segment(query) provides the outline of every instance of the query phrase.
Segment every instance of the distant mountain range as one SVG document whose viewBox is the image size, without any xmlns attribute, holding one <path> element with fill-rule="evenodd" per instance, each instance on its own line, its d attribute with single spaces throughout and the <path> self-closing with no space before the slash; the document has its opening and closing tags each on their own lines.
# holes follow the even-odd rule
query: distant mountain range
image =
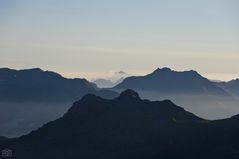
<svg viewBox="0 0 239 159">
<path fill-rule="evenodd" d="M 220 87 L 221 87 L 229 92 L 234 95 L 238 97 L 239 99 L 239 79 L 234 79 L 236 80 L 232 80 L 228 82 L 215 82 L 215 84 L 219 86 Z"/>
<path fill-rule="evenodd" d="M 169 68 L 165 68 L 159 69 L 159 68 L 147 75 L 143 76 L 135 76 L 126 78 L 123 82 L 114 87 L 114 89 L 119 90 L 123 90 L 128 88 L 137 90 L 150 91 L 160 92 L 167 93 L 197 93 L 201 94 L 202 93 L 206 93 L 218 95 L 228 96 L 227 92 L 213 84 L 213 82 L 212 82 L 207 79 L 203 77 L 195 71 L 186 71 L 180 72 L 174 71 Z"/>
<path fill-rule="evenodd" d="M 101 79 L 97 79 L 92 82 L 94 83 L 100 88 L 110 88 L 114 86 L 114 83 L 110 80 L 99 78 Z"/>
<path fill-rule="evenodd" d="M 206 119 L 220 119 L 232 116 L 239 112 L 237 90 L 236 84 L 238 80 L 233 81 L 226 83 L 213 82 L 203 77 L 195 71 L 186 71 L 180 72 L 174 71 L 168 68 L 157 69 L 153 72 L 144 76 L 135 76 L 127 78 L 113 88 L 103 89 L 98 88 L 97 85 L 84 79 L 71 79 L 65 78 L 57 73 L 49 71 L 44 71 L 38 68 L 31 69 L 17 70 L 6 68 L 0 68 L 0 75 L 0 136 L 14 137 L 25 134 L 47 122 L 55 119 L 61 116 L 69 107 L 70 103 L 79 99 L 86 94 L 94 94 L 109 99 L 113 99 L 122 91 L 126 89 L 133 89 L 137 91 L 143 99 L 160 100 L 168 99 L 184 107 L 184 109 Z M 121 77 L 129 74 L 121 71 L 116 73 L 114 77 Z"/>
<path fill-rule="evenodd" d="M 120 72 L 115 72 L 112 76 L 105 79 L 103 78 L 101 78 L 93 80 L 93 84 L 94 83 L 100 88 L 110 88 L 115 86 L 122 82 L 125 78 L 129 76 L 129 74 L 123 71 L 118 71 Z"/>
<path fill-rule="evenodd" d="M 169 100 L 157 101 L 142 100 L 137 93 L 132 90 L 126 90 L 113 100 L 105 99 L 95 95 L 89 94 L 85 96 L 80 100 L 74 103 L 64 116 L 54 121 L 48 123 L 27 135 L 17 138 L 0 140 L 0 150 L 9 149 L 13 151 L 13 157 L 19 159 L 50 159 L 54 158 L 65 159 L 73 159 L 77 158 L 92 159 L 155 159 L 162 158 L 173 159 L 177 158 L 190 159 L 210 159 L 214 158 L 221 159 L 235 159 L 239 158 L 239 140 L 238 136 L 239 132 L 239 116 L 234 116 L 227 119 L 213 121 L 205 120 L 193 114 L 186 111 Z"/>
<path fill-rule="evenodd" d="M 213 82 L 202 76 L 195 71 L 181 71 L 183 72 L 174 71 L 169 68 L 159 68 L 149 74 L 144 76 L 136 76 L 128 77 L 122 82 L 111 89 L 112 90 L 120 92 L 126 89 L 132 89 L 138 91 L 140 95 L 143 98 L 154 100 L 158 100 L 169 99 L 181 105 L 185 106 L 187 110 L 193 112 L 202 117 L 209 119 L 216 119 L 228 117 L 234 114 L 239 111 L 238 101 L 227 91 L 217 85 Z"/>
<path fill-rule="evenodd" d="M 95 84 L 90 82 L 85 79 L 69 79 L 63 77 L 57 73 L 49 71 L 44 71 L 38 68 L 31 69 L 17 70 L 6 68 L 1 68 L 0 72 L 0 135 L 9 137 L 13 137 L 28 133 L 32 130 L 37 128 L 44 123 L 55 119 L 59 117 L 68 109 L 70 104 L 88 93 L 92 93 L 105 98 L 115 98 L 119 94 L 110 90 L 99 89 Z"/>
<path fill-rule="evenodd" d="M 0 101 L 4 101 L 29 102 L 29 101 L 36 102 L 63 102 L 68 101 L 72 102 L 80 98 L 84 95 L 89 93 L 93 93 L 106 98 L 114 98 L 118 94 L 112 91 L 99 89 L 95 84 L 90 82 L 85 79 L 78 79 L 80 78 L 73 79 L 69 79 L 65 78 L 58 74 L 54 72 L 48 71 L 44 71 L 38 68 L 21 70 L 17 70 L 6 68 L 0 68 Z"/>
</svg>

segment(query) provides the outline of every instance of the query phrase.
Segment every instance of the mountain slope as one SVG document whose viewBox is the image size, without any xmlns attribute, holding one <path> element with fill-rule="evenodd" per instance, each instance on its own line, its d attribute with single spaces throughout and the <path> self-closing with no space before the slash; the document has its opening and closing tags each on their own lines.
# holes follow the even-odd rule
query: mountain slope
<svg viewBox="0 0 239 159">
<path fill-rule="evenodd" d="M 95 84 L 91 83 L 84 79 L 68 79 L 63 77 L 57 73 L 48 71 L 44 71 L 38 68 L 33 69 L 19 70 L 15 70 L 6 68 L 2 68 L 0 71 L 0 101 L 9 101 L 14 102 L 12 101 L 20 102 L 24 101 L 30 102 L 28 101 L 39 102 L 51 102 L 74 101 L 78 99 L 84 95 L 88 93 L 93 93 L 106 98 L 111 98 L 116 97 L 117 93 L 111 91 L 105 90 L 99 90 Z"/>
<path fill-rule="evenodd" d="M 46 158 L 66 158 L 70 159 L 77 158 L 91 159 L 95 158 L 104 159 L 119 159 L 123 158 L 130 159 L 138 158 L 145 159 L 168 158 L 182 158 L 187 159 L 191 158 L 202 159 L 210 159 L 214 157 L 221 159 L 228 158 L 232 159 L 238 157 L 239 144 L 238 139 L 239 128 L 238 124 L 239 118 L 236 116 L 229 119 L 214 121 L 210 121 L 204 120 L 192 114 L 177 106 L 169 100 L 159 102 L 140 99 L 137 93 L 131 90 L 127 90 L 118 97 L 113 100 L 106 100 L 94 95 L 86 95 L 81 100 L 74 103 L 73 105 L 63 117 L 48 123 L 39 129 L 19 138 L 0 141 L 0 149 L 6 148 L 12 149 L 16 158 L 21 159 L 36 158 L 34 159 Z"/>
<path fill-rule="evenodd" d="M 236 80 L 232 80 L 228 82 L 216 82 L 215 84 L 225 89 L 226 90 L 239 98 L 239 79 L 234 79 Z"/>
<path fill-rule="evenodd" d="M 223 88 L 219 87 L 209 80 L 205 78 L 199 74 L 195 71 L 186 71 L 180 72 L 174 71 L 168 68 L 158 69 L 149 74 L 144 76 L 135 76 L 126 78 L 123 82 L 112 88 L 112 90 L 119 92 L 126 89 L 133 89 L 137 91 L 143 98 L 147 99 L 156 100 L 169 99 L 183 106 L 188 110 L 202 117 L 209 119 L 216 119 L 225 118 L 234 115 L 239 112 L 238 101 L 235 99 L 226 91 Z"/>
<path fill-rule="evenodd" d="M 232 80 L 227 83 L 226 89 L 230 90 L 230 91 L 239 96 L 239 79 L 235 79 L 237 80 Z"/>
<path fill-rule="evenodd" d="M 216 86 L 210 81 L 207 79 L 203 77 L 195 71 L 191 71 L 177 72 L 167 68 L 158 69 L 153 72 L 145 76 L 131 77 L 126 78 L 123 82 L 113 88 L 116 89 L 120 89 L 118 90 L 127 89 L 131 89 L 149 91 L 155 91 L 167 93 L 206 93 L 222 95 L 228 95 L 225 91 L 220 88 Z"/>
<path fill-rule="evenodd" d="M 0 72 L 0 136 L 14 137 L 25 134 L 47 122 L 55 119 L 60 117 L 69 107 L 72 102 L 77 100 L 86 94 L 93 93 L 99 96 L 106 98 L 113 98 L 119 94 L 109 90 L 105 90 L 97 88 L 95 84 L 91 83 L 84 79 L 68 79 L 63 77 L 57 73 L 48 71 L 44 71 L 38 68 L 32 69 L 20 70 L 16 70 L 5 68 L 1 68 Z"/>
</svg>

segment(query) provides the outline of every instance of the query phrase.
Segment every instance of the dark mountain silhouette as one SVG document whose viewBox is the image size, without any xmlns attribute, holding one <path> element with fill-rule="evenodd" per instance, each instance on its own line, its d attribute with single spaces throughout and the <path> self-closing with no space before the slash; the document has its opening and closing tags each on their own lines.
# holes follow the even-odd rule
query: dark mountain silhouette
<svg viewBox="0 0 239 159">
<path fill-rule="evenodd" d="M 28 101 L 39 102 L 51 102 L 74 101 L 78 99 L 84 95 L 89 93 L 93 93 L 106 98 L 112 98 L 118 95 L 117 93 L 107 90 L 102 90 L 98 89 L 96 85 L 87 81 L 86 79 L 78 79 L 80 78 L 73 79 L 69 79 L 65 78 L 58 74 L 54 72 L 48 71 L 44 71 L 38 68 L 21 70 L 16 70 L 5 68 L 0 68 L 0 101 L 9 101 L 14 102 L 12 101 L 20 102 L 24 101 L 30 102 Z"/>
<path fill-rule="evenodd" d="M 2 136 L 0 136 L 0 141 L 7 140 L 9 138 Z"/>
<path fill-rule="evenodd" d="M 222 88 L 217 86 L 216 84 L 205 78 L 195 71 L 184 71 L 180 72 L 174 71 L 169 68 L 158 69 L 149 74 L 144 76 L 135 76 L 129 77 L 123 80 L 124 81 L 111 89 L 112 90 L 120 92 L 126 89 L 134 89 L 139 93 L 142 98 L 154 100 L 158 100 L 169 99 L 183 106 L 188 110 L 202 117 L 209 119 L 217 119 L 229 117 L 239 112 L 238 101 Z"/>
<path fill-rule="evenodd" d="M 135 76 L 126 78 L 123 82 L 114 87 L 114 89 L 118 90 L 131 89 L 149 91 L 157 91 L 167 93 L 204 93 L 215 94 L 227 96 L 229 95 L 222 89 L 216 86 L 212 82 L 207 79 L 203 77 L 195 71 L 188 71 L 180 72 L 174 71 L 169 68 L 164 68 L 160 69 L 158 68 L 153 72 L 145 76 Z"/>
<path fill-rule="evenodd" d="M 118 93 L 108 90 L 100 89 L 94 84 L 89 82 L 85 79 L 69 79 L 65 78 L 58 74 L 54 72 L 48 71 L 44 71 L 38 68 L 21 70 L 15 70 L 7 68 L 0 68 L 0 73 L 0 136 L 14 137 L 28 133 L 32 130 L 42 126 L 42 124 L 60 117 L 69 107 L 71 103 L 79 99 L 86 94 L 92 93 L 105 98 L 112 98 L 117 97 Z"/>
<path fill-rule="evenodd" d="M 213 121 L 204 120 L 187 111 L 168 100 L 160 101 L 156 101 L 142 100 L 137 93 L 131 90 L 126 90 L 118 97 L 112 100 L 102 98 L 98 96 L 90 94 L 85 96 L 80 100 L 74 103 L 73 105 L 64 116 L 54 121 L 48 123 L 27 135 L 17 138 L 0 141 L 0 149 L 9 149 L 13 150 L 13 157 L 20 159 L 46 159 L 50 158 L 69 159 L 81 158 L 88 159 L 137 159 L 155 159 L 162 158 L 173 159 L 177 158 L 192 159 L 210 159 L 214 158 L 221 159 L 235 159 L 239 157 L 239 140 L 238 136 L 239 132 L 239 116 L 235 116 L 228 119 Z"/>
</svg>

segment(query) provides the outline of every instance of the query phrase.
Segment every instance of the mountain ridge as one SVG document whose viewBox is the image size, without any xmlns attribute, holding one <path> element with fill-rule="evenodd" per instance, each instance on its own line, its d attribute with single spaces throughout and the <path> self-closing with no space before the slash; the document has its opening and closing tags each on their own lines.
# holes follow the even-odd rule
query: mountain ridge
<svg viewBox="0 0 239 159">
<path fill-rule="evenodd" d="M 179 92 L 189 92 L 187 93 L 196 92 L 200 92 L 198 93 L 204 92 L 206 88 L 210 91 L 213 89 L 219 93 L 224 95 L 228 94 L 223 90 L 214 85 L 214 84 L 207 79 L 202 76 L 197 72 L 193 70 L 187 71 L 174 71 L 169 68 L 165 67 L 161 69 L 159 68 L 158 68 L 151 73 L 144 76 L 134 76 L 126 78 L 123 82 L 114 87 L 113 86 L 113 90 L 122 89 L 127 89 L 127 88 L 131 89 L 140 90 L 159 91 L 170 92 L 170 91 Z M 200 85 L 204 85 L 205 88 L 200 88 Z"/>
<path fill-rule="evenodd" d="M 199 74 L 198 72 L 193 70 L 185 71 L 175 71 L 169 68 L 166 67 L 162 68 L 158 68 L 148 74 L 141 76 L 133 76 L 126 78 L 123 82 L 110 89 L 114 91 L 120 92 L 126 89 L 132 89 L 138 92 L 141 97 L 145 99 L 158 100 L 169 99 L 174 102 L 184 106 L 186 110 L 194 113 L 201 117 L 208 119 L 222 119 L 233 115 L 239 111 L 239 108 L 237 107 L 238 99 L 233 96 L 233 95 L 223 88 Z"/>
<path fill-rule="evenodd" d="M 72 105 L 72 107 L 60 118 L 48 123 L 27 135 L 17 138 L 0 140 L 0 149 L 7 148 L 13 150 L 13 156 L 20 159 L 41 158 L 59 158 L 61 159 L 66 158 L 70 159 L 77 158 L 94 159 L 92 158 L 117 159 L 123 158 L 132 159 L 136 158 L 147 159 L 167 158 L 171 159 L 178 157 L 188 159 L 194 158 L 199 159 L 209 159 L 214 156 L 220 159 L 228 158 L 235 159 L 239 156 L 239 147 L 237 135 L 239 132 L 238 120 L 239 121 L 238 115 L 227 119 L 212 121 L 202 119 L 176 105 L 169 100 L 159 101 L 151 101 L 139 98 L 135 98 L 137 92 L 130 90 L 126 90 L 119 96 L 114 99 L 104 99 L 98 96 L 92 94 L 86 95 Z M 130 100 L 124 100 L 126 96 Z"/>
<path fill-rule="evenodd" d="M 236 96 L 237 96 L 238 100 L 239 98 L 239 79 L 237 78 L 238 79 L 234 79 L 227 82 L 214 82 L 215 84 L 224 89 L 230 93 Z"/>
<path fill-rule="evenodd" d="M 6 68 L 2 68 L 0 71 L 0 90 L 1 94 L 0 101 L 18 101 L 16 102 L 25 101 L 35 101 L 40 102 L 46 100 L 47 102 L 51 101 L 52 102 L 61 102 L 65 100 L 68 101 L 73 101 L 88 93 L 92 93 L 100 95 L 107 98 L 113 98 L 118 94 L 109 90 L 99 89 L 95 84 L 90 82 L 85 79 L 76 78 L 70 79 L 64 77 L 57 73 L 50 71 L 43 71 L 42 69 L 38 68 L 29 69 L 17 70 Z"/>
</svg>

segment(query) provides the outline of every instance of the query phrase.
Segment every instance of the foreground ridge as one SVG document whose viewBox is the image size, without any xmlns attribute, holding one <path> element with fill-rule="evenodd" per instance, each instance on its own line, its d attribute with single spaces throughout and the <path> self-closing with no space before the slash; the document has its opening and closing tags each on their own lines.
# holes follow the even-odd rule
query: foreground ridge
<svg viewBox="0 0 239 159">
<path fill-rule="evenodd" d="M 169 100 L 159 101 L 154 101 L 144 100 L 139 97 L 138 93 L 132 90 L 125 90 L 119 96 L 114 99 L 107 99 L 91 94 L 86 95 L 76 102 L 71 107 L 64 116 L 54 121 L 48 123 L 27 135 L 18 138 L 10 139 L 5 139 L 0 142 L 0 149 L 7 148 L 13 150 L 15 157 L 20 159 L 41 158 L 70 158 L 68 159 L 79 158 L 89 159 L 98 158 L 111 159 L 130 158 L 154 159 L 161 158 L 196 158 L 210 159 L 213 157 L 220 158 L 235 158 L 239 157 L 239 140 L 237 136 L 239 132 L 239 128 L 238 124 L 239 120 L 238 116 L 223 120 L 211 121 L 205 120 L 191 113 L 186 111 Z"/>
</svg>

